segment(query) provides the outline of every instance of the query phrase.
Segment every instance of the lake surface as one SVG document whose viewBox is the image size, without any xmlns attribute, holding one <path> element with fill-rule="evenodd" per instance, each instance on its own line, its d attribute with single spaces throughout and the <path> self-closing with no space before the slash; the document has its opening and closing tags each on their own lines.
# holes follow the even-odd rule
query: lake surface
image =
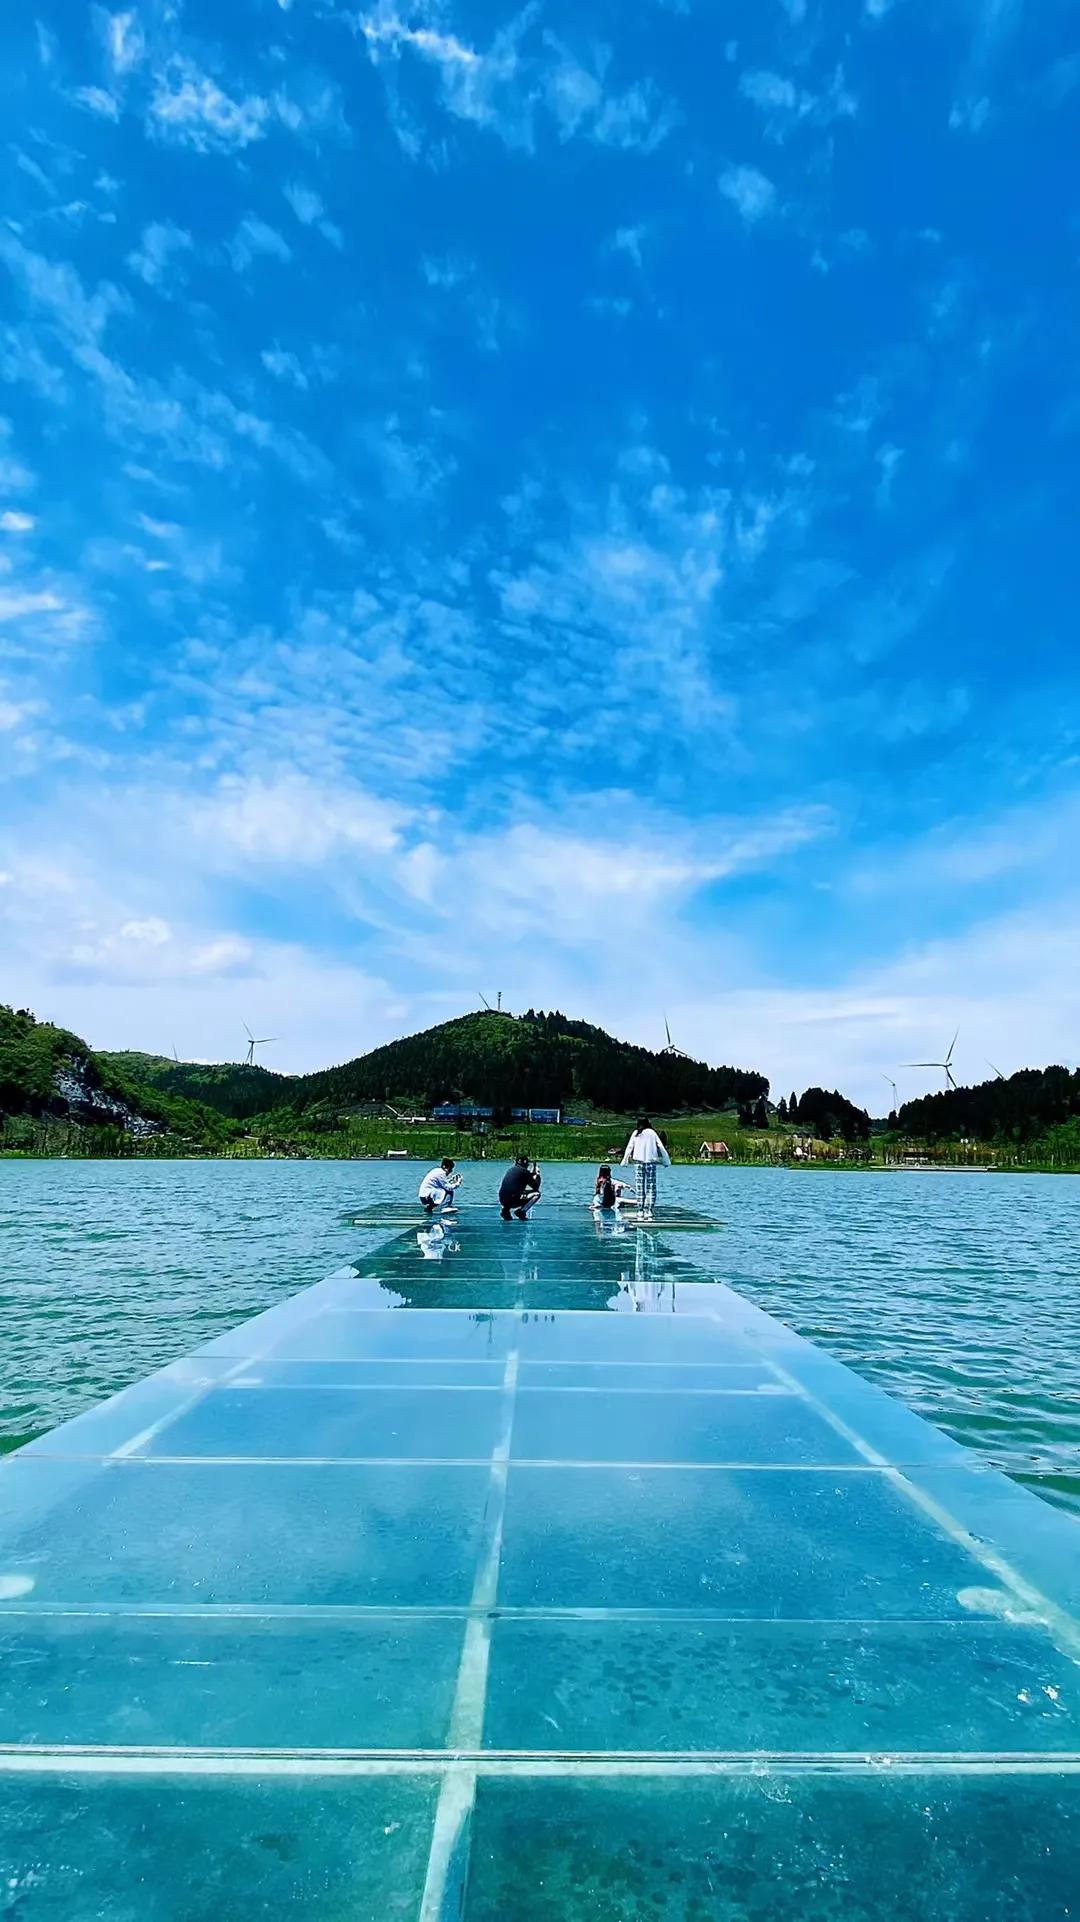
<svg viewBox="0 0 1080 1922">
<path fill-rule="evenodd" d="M 1080 1177 L 686 1168 L 661 1173 L 662 1196 L 725 1221 L 724 1236 L 679 1235 L 678 1249 L 1027 1484 L 1080 1515 Z M 0 1162 L 0 1449 L 14 1447 L 377 1245 L 387 1232 L 358 1231 L 341 1218 L 347 1210 L 376 1201 L 412 1201 L 420 1165 L 313 1162 Z M 592 1169 L 559 1163 L 546 1173 L 546 1194 L 553 1200 L 589 1198 Z M 465 1164 L 463 1199 L 480 1200 L 496 1184 L 498 1165 Z"/>
</svg>

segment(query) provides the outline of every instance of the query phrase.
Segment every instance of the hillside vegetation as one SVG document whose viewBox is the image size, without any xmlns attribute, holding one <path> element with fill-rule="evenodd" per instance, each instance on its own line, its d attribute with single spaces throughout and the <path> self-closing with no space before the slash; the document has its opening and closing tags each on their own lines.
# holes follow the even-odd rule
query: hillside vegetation
<svg viewBox="0 0 1080 1922">
<path fill-rule="evenodd" d="M 1059 1065 L 1038 1069 L 1023 1069 L 1008 1077 L 997 1077 L 979 1084 L 951 1089 L 902 1104 L 897 1119 L 900 1130 L 931 1142 L 969 1139 L 1002 1144 L 1026 1144 L 1080 1118 L 1080 1073 Z"/>
<path fill-rule="evenodd" d="M 473 1013 L 379 1048 L 340 1067 L 298 1078 L 289 1084 L 288 1103 L 298 1114 L 318 1104 L 345 1106 L 378 1101 L 428 1109 L 440 1101 L 468 1101 L 501 1109 L 513 1106 L 575 1106 L 620 1113 L 638 1107 L 662 1113 L 749 1103 L 768 1093 L 768 1078 L 757 1072 L 729 1067 L 714 1068 L 682 1056 L 653 1052 L 616 1039 L 590 1024 L 561 1015 L 530 1012 L 521 1017 L 491 1012 Z"/>
<path fill-rule="evenodd" d="M 218 1115 L 194 1102 L 164 1096 L 133 1081 L 71 1031 L 37 1020 L 30 1012 L 0 1005 L 0 1146 L 39 1152 L 129 1153 L 135 1145 L 151 1153 L 159 1140 L 197 1144 L 212 1153 L 226 1144 L 229 1130 Z"/>
<path fill-rule="evenodd" d="M 194 1063 L 134 1051 L 100 1052 L 97 1059 L 129 1083 L 202 1104 L 231 1119 L 249 1119 L 289 1100 L 294 1080 L 253 1063 Z"/>
</svg>

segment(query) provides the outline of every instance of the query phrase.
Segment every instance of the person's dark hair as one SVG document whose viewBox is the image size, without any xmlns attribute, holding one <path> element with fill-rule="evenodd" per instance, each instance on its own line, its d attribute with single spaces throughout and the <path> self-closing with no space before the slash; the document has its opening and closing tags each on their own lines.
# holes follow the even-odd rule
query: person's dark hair
<svg viewBox="0 0 1080 1922">
<path fill-rule="evenodd" d="M 648 1128 L 651 1124 L 648 1116 L 643 1115 L 639 1115 L 637 1119 L 636 1126 L 637 1132 Z"/>
<path fill-rule="evenodd" d="M 516 1158 L 516 1165 L 528 1167 L 530 1165 L 529 1156 L 520 1153 Z"/>
<path fill-rule="evenodd" d="M 448 1172 L 453 1170 L 455 1163 L 453 1158 L 447 1156 L 442 1158 L 440 1166 Z"/>
<path fill-rule="evenodd" d="M 602 1164 L 598 1171 L 600 1177 L 610 1178 L 611 1174 L 611 1168 L 609 1164 Z"/>
</svg>

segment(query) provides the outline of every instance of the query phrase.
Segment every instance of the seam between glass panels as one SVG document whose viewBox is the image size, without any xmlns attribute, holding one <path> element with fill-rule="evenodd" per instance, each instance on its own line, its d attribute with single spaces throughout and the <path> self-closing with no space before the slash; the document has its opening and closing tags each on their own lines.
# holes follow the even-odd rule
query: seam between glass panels
<svg viewBox="0 0 1080 1922">
<path fill-rule="evenodd" d="M 506 1496 L 519 1366 L 519 1351 L 513 1347 L 507 1357 L 503 1380 L 504 1401 L 502 1430 L 491 1456 L 489 1493 L 484 1531 L 475 1571 L 470 1615 L 466 1622 L 448 1733 L 449 1749 L 477 1753 L 481 1750 L 490 1664 L 493 1612 L 497 1597 L 506 1509 Z M 445 1922 L 461 1913 L 468 1870 L 471 1825 L 477 1782 L 475 1763 L 452 1763 L 442 1780 L 435 1815 L 418 1922 Z"/>
</svg>

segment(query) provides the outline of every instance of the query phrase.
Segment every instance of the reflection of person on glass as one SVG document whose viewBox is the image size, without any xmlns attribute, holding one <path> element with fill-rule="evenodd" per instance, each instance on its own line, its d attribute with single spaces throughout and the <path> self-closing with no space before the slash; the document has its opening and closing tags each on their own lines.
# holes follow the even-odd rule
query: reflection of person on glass
<svg viewBox="0 0 1080 1922">
<path fill-rule="evenodd" d="M 454 1196 L 462 1178 L 454 1173 L 455 1164 L 452 1158 L 444 1157 L 439 1166 L 431 1169 L 422 1179 L 418 1192 L 418 1198 L 425 1211 L 429 1216 L 445 1208 L 448 1212 L 453 1210 L 455 1203 Z"/>
<path fill-rule="evenodd" d="M 670 1155 L 646 1116 L 639 1116 L 622 1158 L 622 1166 L 634 1163 L 636 1167 L 638 1212 L 645 1219 L 652 1219 L 656 1204 L 657 1179 L 656 1174 L 658 1161 L 671 1166 Z"/>
<path fill-rule="evenodd" d="M 512 1215 L 524 1221 L 531 1207 L 539 1200 L 542 1176 L 526 1155 L 519 1155 L 513 1165 L 503 1176 L 499 1191 L 499 1200 L 502 1220 L 510 1220 Z"/>
</svg>

